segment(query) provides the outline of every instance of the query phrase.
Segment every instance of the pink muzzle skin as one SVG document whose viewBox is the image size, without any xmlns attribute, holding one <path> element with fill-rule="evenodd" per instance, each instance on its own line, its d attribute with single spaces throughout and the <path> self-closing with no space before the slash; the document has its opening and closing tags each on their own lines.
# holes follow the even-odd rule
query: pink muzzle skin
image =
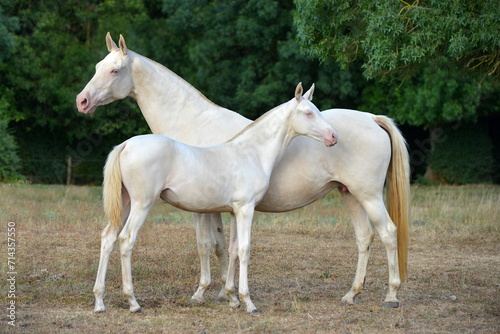
<svg viewBox="0 0 500 334">
<path fill-rule="evenodd" d="M 79 112 L 85 114 L 91 114 L 95 111 L 97 106 L 93 106 L 90 102 L 90 98 L 88 93 L 85 92 L 79 93 L 76 98 L 76 105 Z"/>
<path fill-rule="evenodd" d="M 331 147 L 335 145 L 337 142 L 338 136 L 335 131 L 329 131 L 323 138 L 324 142 L 327 147 Z"/>
</svg>

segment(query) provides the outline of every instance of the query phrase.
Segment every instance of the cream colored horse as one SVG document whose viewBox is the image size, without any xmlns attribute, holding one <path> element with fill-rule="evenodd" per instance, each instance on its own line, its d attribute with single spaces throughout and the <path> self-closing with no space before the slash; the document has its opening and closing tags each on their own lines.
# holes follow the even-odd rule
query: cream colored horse
<svg viewBox="0 0 500 334">
<path fill-rule="evenodd" d="M 318 109 L 306 98 L 302 97 L 302 85 L 298 84 L 294 98 L 269 112 L 248 126 L 228 142 L 208 147 L 195 147 L 178 142 L 161 135 L 146 135 L 134 137 L 117 146 L 109 155 L 104 172 L 104 207 L 110 222 L 103 232 L 100 262 L 95 287 L 95 312 L 101 312 L 105 309 L 103 301 L 105 276 L 110 254 L 119 232 L 124 296 L 128 299 L 131 312 L 137 312 L 141 309 L 134 296 L 131 269 L 131 254 L 138 232 L 145 220 L 146 216 L 158 197 L 174 206 L 188 211 L 204 213 L 229 212 L 235 217 L 236 225 L 231 227 L 231 234 L 237 236 L 238 256 L 240 262 L 239 295 L 246 306 L 247 312 L 254 313 L 258 311 L 250 299 L 248 284 L 248 266 L 250 255 L 250 237 L 254 208 L 263 198 L 268 188 L 272 170 L 292 139 L 298 135 L 306 135 L 332 147 L 336 142 L 336 137 L 333 129 L 322 117 Z M 231 301 L 231 306 L 240 306 L 234 287 L 234 274 L 226 281 L 226 292 Z M 234 273 L 235 257 L 229 264 L 229 271 Z"/>
<path fill-rule="evenodd" d="M 330 124 L 334 124 L 340 139 L 335 148 L 329 149 L 306 137 L 298 137 L 292 141 L 282 158 L 273 171 L 268 191 L 255 210 L 270 212 L 283 212 L 302 207 L 318 199 L 333 189 L 338 188 L 346 202 L 354 228 L 358 250 L 358 262 L 352 288 L 341 299 L 342 304 L 355 304 L 355 298 L 363 289 L 370 248 L 376 229 L 387 252 L 389 278 L 389 287 L 383 306 L 388 307 L 398 307 L 397 291 L 407 272 L 408 211 L 409 201 L 409 172 L 408 155 L 403 137 L 395 125 L 389 118 L 352 110 L 332 109 L 321 112 L 323 116 Z M 178 141 L 197 146 L 206 146 L 224 142 L 232 137 L 252 121 L 238 114 L 214 104 L 188 83 L 165 67 L 128 49 L 122 35 L 117 46 L 108 34 L 106 38 L 109 54 L 97 64 L 95 75 L 78 96 L 76 101 L 79 112 L 91 114 L 99 106 L 130 96 L 136 100 L 147 122 L 153 133 L 166 135 Z M 198 249 L 200 255 L 201 271 L 199 288 L 192 297 L 193 301 L 204 301 L 203 295 L 211 282 L 209 256 L 213 244 L 221 265 L 221 273 L 225 281 L 227 270 L 227 253 L 220 214 L 195 214 Z M 387 180 L 387 210 L 384 205 L 383 189 Z M 225 296 L 222 288 L 219 298 Z"/>
</svg>

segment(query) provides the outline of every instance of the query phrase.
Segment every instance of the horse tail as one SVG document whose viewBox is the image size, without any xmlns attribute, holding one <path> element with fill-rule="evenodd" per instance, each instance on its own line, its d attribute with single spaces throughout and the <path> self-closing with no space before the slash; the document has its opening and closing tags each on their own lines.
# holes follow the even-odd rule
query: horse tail
<svg viewBox="0 0 500 334">
<path fill-rule="evenodd" d="M 104 211 L 109 221 L 109 227 L 113 230 L 119 231 L 122 224 L 123 205 L 122 198 L 122 177 L 120 165 L 120 155 L 126 144 L 124 143 L 115 147 L 108 156 L 104 169 L 103 194 Z"/>
<path fill-rule="evenodd" d="M 383 116 L 374 116 L 375 122 L 387 132 L 390 138 L 392 150 L 391 160 L 388 169 L 386 183 L 387 181 L 387 209 L 390 216 L 397 228 L 397 239 L 398 257 L 399 273 L 402 282 L 406 281 L 407 277 L 407 264 L 409 231 L 409 215 L 410 193 L 410 177 L 409 156 L 405 139 L 396 125 L 390 118 Z"/>
</svg>

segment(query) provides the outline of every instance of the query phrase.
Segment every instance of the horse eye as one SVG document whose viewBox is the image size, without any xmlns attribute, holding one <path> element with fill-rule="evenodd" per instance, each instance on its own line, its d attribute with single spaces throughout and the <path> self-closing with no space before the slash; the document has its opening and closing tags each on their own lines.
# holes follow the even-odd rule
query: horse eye
<svg viewBox="0 0 500 334">
<path fill-rule="evenodd" d="M 111 74 L 115 74 L 114 75 L 118 74 L 119 70 L 117 69 L 113 69 L 111 72 Z"/>
<path fill-rule="evenodd" d="M 312 117 L 313 115 L 314 114 L 310 111 L 308 111 L 304 114 L 308 117 Z"/>
</svg>

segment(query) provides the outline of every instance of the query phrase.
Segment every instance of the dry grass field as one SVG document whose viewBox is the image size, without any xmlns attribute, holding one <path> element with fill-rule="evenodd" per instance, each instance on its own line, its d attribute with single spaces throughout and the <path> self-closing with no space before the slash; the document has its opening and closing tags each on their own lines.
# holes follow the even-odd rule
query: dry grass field
<svg viewBox="0 0 500 334">
<path fill-rule="evenodd" d="M 347 212 L 338 193 L 334 192 L 306 208 L 284 214 L 257 214 L 253 229 L 249 282 L 253 301 L 260 310 L 259 315 L 248 315 L 241 309 L 230 309 L 228 304 L 213 301 L 222 283 L 216 260 L 212 261 L 214 281 L 206 296 L 211 300 L 202 305 L 190 305 L 189 300 L 197 285 L 199 270 L 194 231 L 190 214 L 159 203 L 153 209 L 140 233 L 133 255 L 133 273 L 136 294 L 143 309 L 142 314 L 129 314 L 127 302 L 121 295 L 121 278 L 117 246 L 113 252 L 108 271 L 105 300 L 107 312 L 94 315 L 92 290 L 98 264 L 101 229 L 105 226 L 101 204 L 101 189 L 96 187 L 20 185 L 0 185 L 0 258 L 2 277 L 0 284 L 0 333 L 299 333 L 500 333 L 500 186 L 469 186 L 413 187 L 409 266 L 409 281 L 402 286 L 399 295 L 402 304 L 399 309 L 381 309 L 387 286 L 385 250 L 377 237 L 372 249 L 365 289 L 353 307 L 339 306 L 340 298 L 348 291 L 354 275 L 357 253 L 353 232 Z M 14 268 L 8 268 L 8 222 L 15 222 Z M 11 287 L 8 272 L 15 269 L 15 299 L 7 296 Z M 15 301 L 15 329 L 8 324 L 10 301 Z"/>
</svg>

